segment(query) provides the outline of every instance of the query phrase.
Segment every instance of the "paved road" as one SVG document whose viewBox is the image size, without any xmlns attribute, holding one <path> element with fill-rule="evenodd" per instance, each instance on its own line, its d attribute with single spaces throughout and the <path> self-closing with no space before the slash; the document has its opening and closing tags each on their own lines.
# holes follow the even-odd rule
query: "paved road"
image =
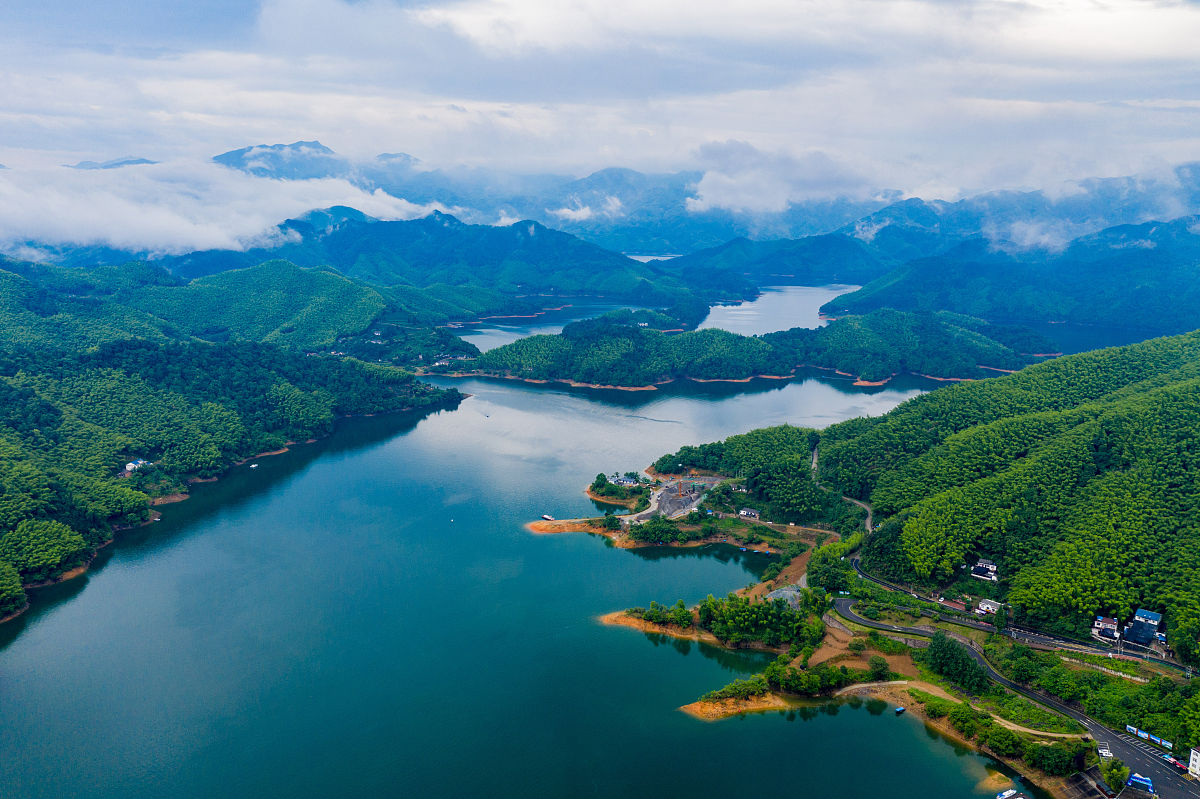
<svg viewBox="0 0 1200 799">
<path fill-rule="evenodd" d="M 992 680 L 1038 703 L 1049 707 L 1081 723 L 1095 740 L 1108 742 L 1113 753 L 1134 771 L 1152 779 L 1159 794 L 1164 799 L 1179 797 L 1200 797 L 1200 785 L 1183 777 L 1175 767 L 1164 761 L 1151 746 L 1122 732 L 1114 731 L 1067 705 L 1036 693 L 1010 680 L 993 668 L 977 650 L 968 647 L 968 652 L 984 669 Z M 837 597 L 833 602 L 838 613 L 849 620 L 866 627 L 918 637 L 927 637 L 929 631 L 873 621 L 860 616 L 852 610 L 854 599 Z"/>
<path fill-rule="evenodd" d="M 1110 648 L 1100 645 L 1062 637 L 1010 624 L 1005 633 L 1015 640 L 1032 645 L 1058 650 L 1073 650 L 1079 652 L 1108 656 L 1114 651 Z M 913 595 L 911 591 L 873 576 L 862 569 L 858 558 L 852 558 L 851 563 L 858 575 L 864 579 L 896 592 Z M 1126 650 L 1123 654 L 1182 672 L 1181 667 L 1174 663 L 1152 656 Z M 960 625 L 988 631 L 994 631 L 993 625 L 955 617 L 950 622 Z M 936 602 L 936 597 L 918 597 L 927 601 Z"/>
<path fill-rule="evenodd" d="M 1070 649 L 1107 656 L 1113 652 L 1111 648 L 1070 639 L 1021 627 L 1017 625 L 1009 625 L 1008 632 L 1009 636 L 1025 643 L 1053 648 Z M 894 591 L 912 594 L 909 590 L 879 579 L 863 571 L 857 558 L 852 558 L 851 563 L 860 577 Z M 1147 653 L 1126 650 L 1124 654 L 1183 672 L 1178 664 L 1154 656 Z M 868 534 L 873 531 L 873 509 L 869 504 L 844 495 L 841 498 L 866 510 L 867 517 L 864 523 Z M 817 475 L 819 460 L 818 448 L 813 447 L 810 467 L 815 481 Z M 992 630 L 993 626 L 955 618 L 953 622 L 967 626 L 982 629 Z M 827 491 L 832 491 L 818 482 L 817 486 Z M 931 601 L 936 602 L 936 597 L 921 597 Z"/>
<path fill-rule="evenodd" d="M 658 491 L 652 493 L 649 508 L 630 517 L 633 521 L 642 522 L 654 516 L 660 515 L 666 518 L 673 518 L 693 510 L 700 502 L 703 497 L 703 492 L 691 493 L 686 491 L 681 498 L 678 494 L 678 481 L 667 483 Z"/>
</svg>

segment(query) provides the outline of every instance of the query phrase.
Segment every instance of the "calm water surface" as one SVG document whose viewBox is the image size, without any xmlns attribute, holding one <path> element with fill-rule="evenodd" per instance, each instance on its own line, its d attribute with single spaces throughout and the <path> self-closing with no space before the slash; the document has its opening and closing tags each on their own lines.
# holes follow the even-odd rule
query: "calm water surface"
<svg viewBox="0 0 1200 799">
<path fill-rule="evenodd" d="M 680 446 L 782 422 L 817 426 L 864 413 L 879 414 L 923 389 L 916 381 L 860 391 L 841 381 L 813 379 L 685 386 L 658 392 L 593 392 L 492 381 L 446 381 L 473 395 L 454 412 L 346 420 L 332 437 L 196 487 L 192 500 L 164 508 L 164 521 L 123 535 L 87 577 L 37 593 L 32 611 L 0 630 L 0 797 L 634 796 L 701 797 L 784 792 L 813 797 L 983 797 L 988 759 L 957 748 L 877 703 L 827 705 L 706 724 L 676 710 L 706 691 L 765 667 L 766 658 L 598 626 L 595 615 L 655 600 L 694 602 L 750 583 L 769 561 L 724 547 L 622 551 L 588 535 L 534 536 L 521 526 L 544 513 L 565 517 L 594 512 L 581 488 L 597 473 L 638 468 Z"/>
<path fill-rule="evenodd" d="M 764 288 L 756 300 L 733 305 L 713 307 L 699 328 L 719 327 L 743 335 L 754 335 L 799 327 L 819 327 L 827 323 L 817 315 L 821 305 L 842 294 L 855 290 L 857 286 L 833 285 L 822 287 L 785 286 Z M 530 335 L 559 333 L 565 325 L 573 321 L 598 316 L 609 311 L 632 306 L 578 302 L 560 310 L 547 311 L 533 319 L 521 318 L 487 320 L 455 331 L 464 339 L 476 345 L 483 352 Z"/>
<path fill-rule="evenodd" d="M 700 324 L 701 328 L 717 327 L 743 335 L 755 335 L 801 327 L 811 328 L 823 326 L 827 322 L 819 317 L 819 310 L 822 305 L 840 295 L 856 290 L 859 286 L 843 285 L 831 285 L 822 287 L 788 286 L 763 288 L 761 295 L 754 300 L 736 305 L 716 306 L 712 308 L 707 318 Z"/>
<path fill-rule="evenodd" d="M 546 311 L 531 319 L 527 317 L 516 317 L 505 319 L 490 319 L 452 331 L 463 339 L 474 344 L 483 352 L 531 335 L 559 333 L 565 325 L 573 321 L 596 317 L 610 311 L 633 306 L 617 304 L 588 303 L 580 301 L 561 309 Z"/>
</svg>

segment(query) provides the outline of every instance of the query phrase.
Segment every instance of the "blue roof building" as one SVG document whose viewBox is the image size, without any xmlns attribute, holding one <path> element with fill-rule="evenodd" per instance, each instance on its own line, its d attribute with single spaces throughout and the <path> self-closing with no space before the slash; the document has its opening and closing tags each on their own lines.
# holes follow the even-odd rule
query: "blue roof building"
<svg viewBox="0 0 1200 799">
<path fill-rule="evenodd" d="M 1135 614 L 1133 620 L 1125 627 L 1124 636 L 1124 641 L 1147 647 L 1157 642 L 1166 643 L 1166 635 L 1159 632 L 1162 622 L 1162 615 L 1154 612 L 1139 608 Z"/>
</svg>

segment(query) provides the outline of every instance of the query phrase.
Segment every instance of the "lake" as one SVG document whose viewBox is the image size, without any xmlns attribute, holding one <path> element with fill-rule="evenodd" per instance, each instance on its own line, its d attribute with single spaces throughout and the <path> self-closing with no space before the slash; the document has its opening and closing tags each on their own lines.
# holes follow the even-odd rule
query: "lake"
<svg viewBox="0 0 1200 799">
<path fill-rule="evenodd" d="M 819 316 L 820 307 L 840 295 L 856 290 L 861 287 L 850 285 L 831 285 L 822 287 L 793 286 L 765 287 L 755 300 L 734 305 L 714 306 L 707 317 L 698 327 L 703 328 L 717 327 L 743 335 L 756 335 L 799 327 L 819 327 L 828 323 Z"/>
<path fill-rule="evenodd" d="M 475 345 L 482 351 L 487 351 L 527 336 L 545 334 L 553 335 L 559 333 L 565 325 L 571 322 L 598 316 L 613 310 L 632 307 L 628 305 L 582 301 L 577 301 L 558 309 L 544 311 L 534 317 L 506 317 L 486 319 L 452 331 L 465 340 Z"/>
<path fill-rule="evenodd" d="M 857 415 L 882 413 L 930 386 L 915 379 L 856 389 L 848 381 L 810 375 L 795 380 L 681 385 L 651 392 L 593 391 L 485 380 L 441 380 L 473 395 L 454 411 L 344 420 L 330 438 L 232 470 L 217 483 L 197 485 L 189 501 L 163 507 L 163 521 L 123 534 L 84 578 L 39 591 L 28 614 L 0 627 L 0 795 L 16 797 L 318 797 L 358 795 L 533 797 L 644 795 L 690 797 L 785 791 L 850 799 L 991 796 L 982 784 L 992 760 L 960 748 L 876 702 L 820 703 L 798 710 L 703 723 L 676 710 L 703 693 L 764 668 L 769 658 L 600 626 L 595 616 L 653 600 L 693 602 L 752 583 L 770 560 L 731 548 L 619 550 L 588 534 L 533 536 L 522 525 L 544 513 L 565 517 L 595 513 L 583 489 L 596 473 L 638 469 L 677 447 L 779 423 L 820 426 Z"/>
<path fill-rule="evenodd" d="M 785 286 L 764 288 L 759 296 L 753 300 L 734 305 L 714 306 L 699 328 L 719 327 L 743 335 L 755 335 L 798 327 L 818 327 L 827 323 L 819 317 L 819 307 L 837 296 L 857 289 L 857 286 L 834 285 L 822 287 Z M 570 322 L 598 316 L 609 311 L 633 306 L 580 301 L 562 308 L 546 311 L 533 318 L 519 317 L 489 319 L 454 330 L 460 337 L 474 344 L 483 352 L 512 342 L 524 336 L 539 334 L 557 334 Z"/>
</svg>

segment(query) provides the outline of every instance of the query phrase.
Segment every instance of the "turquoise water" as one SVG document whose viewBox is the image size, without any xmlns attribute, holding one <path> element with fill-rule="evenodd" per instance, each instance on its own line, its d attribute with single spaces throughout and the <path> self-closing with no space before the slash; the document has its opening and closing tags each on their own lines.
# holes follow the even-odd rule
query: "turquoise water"
<svg viewBox="0 0 1200 799">
<path fill-rule="evenodd" d="M 454 383 L 473 395 L 460 408 L 423 418 L 402 416 L 345 420 L 330 439 L 232 471 L 218 483 L 197 486 L 192 500 L 163 508 L 163 521 L 121 536 L 85 578 L 38 593 L 29 614 L 0 628 L 0 795 L 25 797 L 634 796 L 695 797 L 790 791 L 813 797 L 975 797 L 989 761 L 928 734 L 919 723 L 876 706 L 832 706 L 703 724 L 676 710 L 702 693 L 765 666 L 765 658 L 599 626 L 596 615 L 653 600 L 692 602 L 746 585 L 768 562 L 728 548 L 625 551 L 589 535 L 535 536 L 522 525 L 546 512 L 562 517 L 592 512 L 582 488 L 597 472 L 639 468 L 684 443 L 711 440 L 766 423 L 820 424 L 862 413 L 879 413 L 919 391 L 915 386 L 868 391 L 811 378 L 729 394 L 727 385 L 687 386 L 687 391 L 601 394 L 473 380 Z"/>
</svg>

